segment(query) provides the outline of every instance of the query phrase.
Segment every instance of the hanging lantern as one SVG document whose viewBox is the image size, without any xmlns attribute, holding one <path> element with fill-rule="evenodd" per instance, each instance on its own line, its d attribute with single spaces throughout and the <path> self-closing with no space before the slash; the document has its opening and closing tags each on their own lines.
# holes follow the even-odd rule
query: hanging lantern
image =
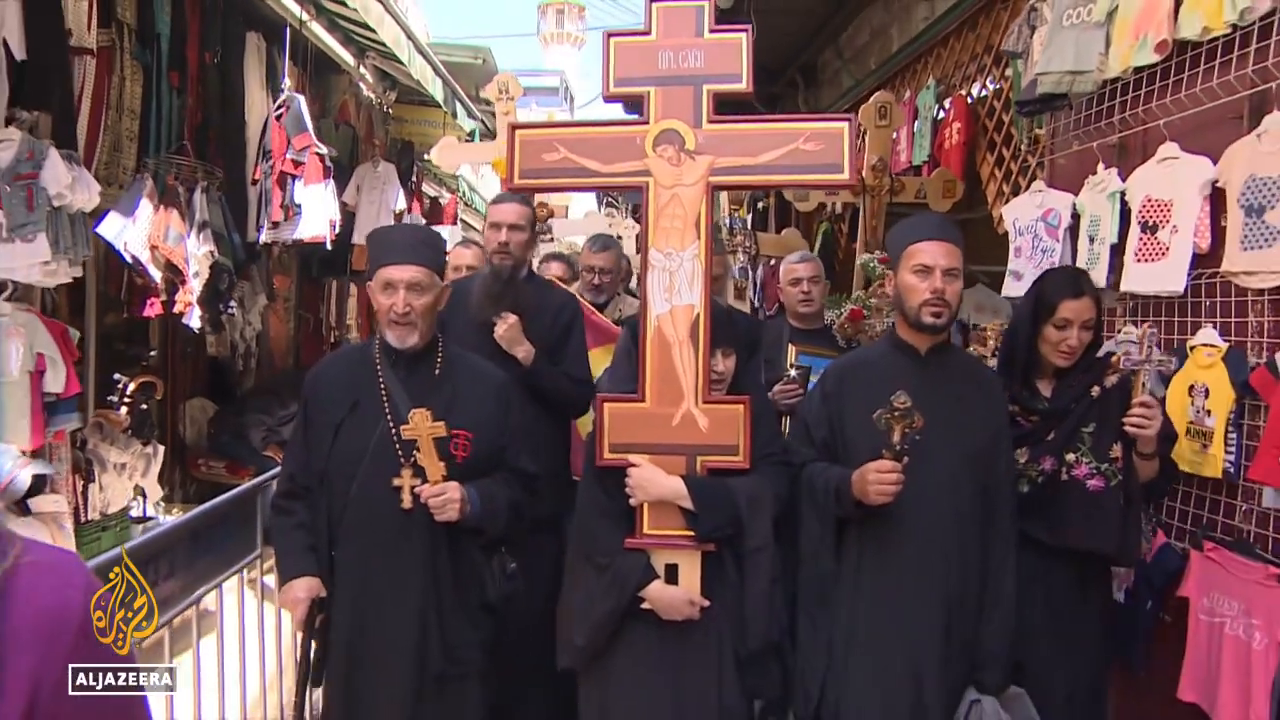
<svg viewBox="0 0 1280 720">
<path fill-rule="evenodd" d="M 538 38 L 544 50 L 561 49 L 581 50 L 586 43 L 587 29 L 587 5 L 581 0 L 541 0 L 538 5 Z"/>
</svg>

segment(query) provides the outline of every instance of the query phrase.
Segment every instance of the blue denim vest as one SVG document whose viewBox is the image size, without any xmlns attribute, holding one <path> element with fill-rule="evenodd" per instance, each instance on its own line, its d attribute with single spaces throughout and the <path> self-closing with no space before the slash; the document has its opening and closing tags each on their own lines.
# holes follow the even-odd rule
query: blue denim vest
<svg viewBox="0 0 1280 720">
<path fill-rule="evenodd" d="M 0 205 L 5 217 L 5 233 L 0 242 L 13 242 L 14 238 L 28 240 L 37 234 L 48 230 L 48 215 L 51 205 L 49 195 L 40 182 L 41 171 L 48 152 L 48 145 L 24 133 L 19 141 L 17 150 L 10 164 L 0 172 Z"/>
</svg>

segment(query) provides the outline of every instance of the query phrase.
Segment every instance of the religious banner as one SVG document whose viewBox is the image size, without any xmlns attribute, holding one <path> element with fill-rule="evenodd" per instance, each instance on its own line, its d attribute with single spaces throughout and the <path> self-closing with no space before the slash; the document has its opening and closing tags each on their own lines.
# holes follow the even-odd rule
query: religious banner
<svg viewBox="0 0 1280 720">
<path fill-rule="evenodd" d="M 583 312 L 588 358 L 593 380 L 598 381 L 603 372 L 611 364 L 615 347 L 621 330 L 575 293 Z M 585 442 L 594 424 L 595 414 L 589 410 L 587 414 L 575 421 L 571 434 L 570 457 L 571 468 L 574 478 L 581 479 L 585 452 Z"/>
<path fill-rule="evenodd" d="M 746 470 L 750 465 L 750 437 L 747 398 L 708 396 L 708 313 L 712 240 L 711 192 L 719 188 L 848 187 L 853 177 L 854 119 L 848 115 L 721 118 L 714 112 L 714 95 L 750 95 L 752 88 L 751 27 L 713 27 L 714 8 L 710 0 L 649 0 L 644 30 L 606 32 L 603 95 L 609 101 L 639 99 L 645 107 L 643 119 L 624 122 L 518 123 L 508 128 L 508 188 L 528 192 L 643 189 L 644 205 L 638 271 L 643 280 L 638 393 L 597 396 L 597 462 L 603 466 L 627 467 L 629 456 L 643 456 L 669 473 L 685 475 L 715 469 Z M 675 505 L 645 504 L 638 508 L 636 533 L 626 546 L 647 550 L 656 570 L 667 582 L 700 591 L 701 553 L 712 548 L 697 542 Z"/>
</svg>

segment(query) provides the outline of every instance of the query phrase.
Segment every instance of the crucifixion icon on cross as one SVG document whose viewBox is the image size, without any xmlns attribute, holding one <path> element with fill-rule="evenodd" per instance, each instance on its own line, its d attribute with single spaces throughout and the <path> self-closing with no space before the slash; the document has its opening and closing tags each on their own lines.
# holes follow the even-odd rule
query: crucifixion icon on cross
<svg viewBox="0 0 1280 720">
<path fill-rule="evenodd" d="M 713 189 L 775 187 L 848 187 L 853 176 L 851 115 L 721 118 L 714 114 L 713 95 L 751 93 L 751 28 L 713 26 L 714 9 L 710 0 L 649 0 L 644 30 L 606 33 L 604 95 L 608 100 L 643 99 L 644 120 L 625 122 L 515 124 L 509 129 L 509 187 L 514 190 L 542 192 L 642 187 L 645 193 L 638 262 L 643 283 L 638 394 L 597 398 L 597 456 L 601 465 L 626 465 L 626 455 L 644 455 L 669 472 L 687 474 L 713 468 L 746 469 L 751 454 L 747 399 L 708 397 L 708 323 L 711 223 L 709 198 Z M 647 548 L 652 558 L 673 549 L 708 549 L 695 543 L 677 507 L 644 505 L 638 510 L 637 535 L 628 546 Z M 699 582 L 700 561 L 680 564 L 680 585 L 693 586 Z"/>
</svg>

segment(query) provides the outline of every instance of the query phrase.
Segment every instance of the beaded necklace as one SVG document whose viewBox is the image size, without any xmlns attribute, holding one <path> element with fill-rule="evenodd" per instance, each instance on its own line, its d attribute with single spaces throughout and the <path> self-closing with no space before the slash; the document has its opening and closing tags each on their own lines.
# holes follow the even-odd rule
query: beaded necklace
<svg viewBox="0 0 1280 720">
<path fill-rule="evenodd" d="M 412 490 L 423 482 L 415 475 L 411 464 L 403 451 L 403 445 L 406 441 L 403 428 L 394 421 L 387 386 L 385 379 L 380 349 L 382 339 L 375 339 L 374 344 L 375 369 L 377 374 L 379 390 L 385 415 L 390 431 L 394 447 L 401 466 L 400 474 L 392 480 L 392 485 L 400 491 L 401 507 L 406 510 L 413 509 Z M 443 338 L 437 335 L 437 349 L 434 376 L 439 377 L 443 356 Z"/>
</svg>

